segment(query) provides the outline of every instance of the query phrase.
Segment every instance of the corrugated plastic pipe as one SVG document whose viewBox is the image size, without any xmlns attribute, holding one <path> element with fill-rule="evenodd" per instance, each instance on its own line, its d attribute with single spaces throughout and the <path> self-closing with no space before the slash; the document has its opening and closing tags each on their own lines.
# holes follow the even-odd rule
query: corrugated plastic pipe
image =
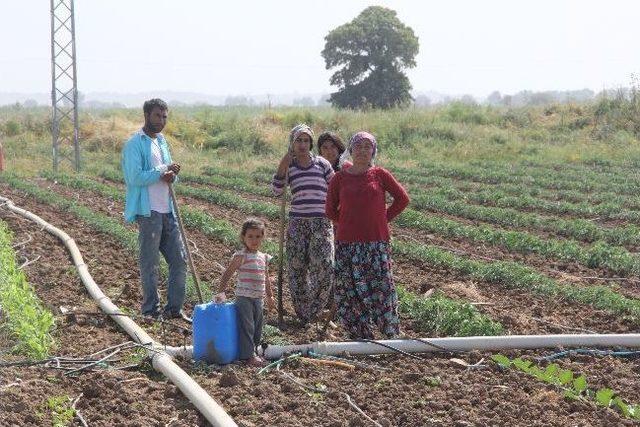
<svg viewBox="0 0 640 427">
<path fill-rule="evenodd" d="M 91 276 L 77 246 L 71 237 L 61 230 L 53 226 L 35 214 L 15 206 L 11 200 L 0 196 L 0 202 L 5 203 L 8 209 L 39 224 L 48 232 L 61 239 L 71 254 L 74 263 L 81 279 L 89 293 L 105 313 L 113 313 L 111 318 L 123 328 L 136 342 L 152 346 L 148 353 L 152 361 L 152 366 L 167 377 L 170 381 L 180 389 L 187 398 L 213 426 L 238 426 L 233 420 L 215 400 L 172 360 L 171 356 L 165 349 L 169 350 L 173 354 L 183 347 L 166 347 L 155 341 L 131 319 L 125 315 L 100 289 Z"/>
</svg>

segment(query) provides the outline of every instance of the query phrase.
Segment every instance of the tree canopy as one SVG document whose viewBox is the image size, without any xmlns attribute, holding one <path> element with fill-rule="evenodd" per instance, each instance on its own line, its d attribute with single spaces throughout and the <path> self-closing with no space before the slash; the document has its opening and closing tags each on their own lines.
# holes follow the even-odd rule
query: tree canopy
<svg viewBox="0 0 640 427">
<path fill-rule="evenodd" d="M 355 19 L 332 30 L 325 38 L 325 46 L 321 54 L 325 61 L 326 69 L 339 68 L 330 78 L 331 85 L 339 86 L 339 91 L 332 94 L 329 101 L 336 107 L 349 108 L 360 108 L 364 107 L 385 108 L 408 105 L 412 99 L 410 93 L 411 85 L 403 69 L 416 67 L 415 57 L 419 49 L 418 39 L 411 28 L 405 25 L 398 19 L 395 11 L 379 6 L 371 6 L 362 11 Z"/>
</svg>

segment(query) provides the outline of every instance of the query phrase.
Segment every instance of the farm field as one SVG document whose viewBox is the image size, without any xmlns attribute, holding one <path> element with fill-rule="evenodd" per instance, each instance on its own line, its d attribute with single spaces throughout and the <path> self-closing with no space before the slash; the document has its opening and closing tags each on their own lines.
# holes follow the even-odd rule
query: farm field
<svg viewBox="0 0 640 427">
<path fill-rule="evenodd" d="M 345 137 L 363 127 L 377 135 L 382 152 L 377 163 L 393 172 L 411 195 L 410 207 L 392 223 L 395 280 L 400 289 L 401 328 L 407 338 L 453 336 L 640 332 L 640 175 L 640 145 L 633 131 L 595 114 L 593 105 L 562 105 L 542 108 L 506 109 L 455 104 L 445 107 L 384 112 L 344 112 L 335 110 L 178 108 L 171 111 L 166 132 L 174 158 L 183 165 L 175 190 L 207 299 L 238 244 L 237 231 L 247 215 L 261 218 L 267 225 L 266 253 L 278 254 L 279 200 L 270 194 L 269 180 L 284 149 L 287 130 L 295 123 L 306 121 L 318 132 L 335 128 Z M 447 353 L 346 358 L 356 369 L 343 370 L 293 357 L 280 367 L 260 374 L 248 366 L 206 366 L 181 360 L 180 365 L 241 425 L 395 426 L 582 425 L 637 425 L 640 418 L 640 362 L 637 354 L 563 354 L 563 348 L 522 351 Z M 49 345 L 34 357 L 13 330 L 3 309 L 0 334 L 0 406 L 7 425 L 48 425 L 67 416 L 65 425 L 80 425 L 72 405 L 91 426 L 163 425 L 178 426 L 206 425 L 203 418 L 178 390 L 148 365 L 135 346 L 121 353 L 122 369 L 98 368 L 70 375 L 54 367 L 19 363 L 49 357 L 81 358 L 129 341 L 128 336 L 102 314 L 86 292 L 62 243 L 32 223 L 0 207 L 0 232 L 7 236 L 7 245 L 45 312 L 53 315 Z M 135 316 L 141 299 L 135 227 L 123 223 L 124 189 L 118 153 L 126 137 L 140 126 L 138 110 L 89 111 L 82 116 L 83 172 L 52 172 L 46 110 L 0 107 L 0 136 L 4 145 L 6 170 L 0 174 L 0 194 L 65 231 L 75 240 L 97 284 L 120 307 Z M 347 339 L 343 329 L 300 328 L 291 316 L 285 316 L 285 329 L 277 331 L 277 313 L 268 313 L 265 342 L 275 344 Z M 155 339 L 171 346 L 191 345 L 191 332 L 179 321 L 142 326 Z M 188 313 L 197 301 L 192 283 L 188 285 Z M 285 310 L 293 312 L 285 285 Z M 365 415 L 354 410 L 346 395 Z"/>
</svg>

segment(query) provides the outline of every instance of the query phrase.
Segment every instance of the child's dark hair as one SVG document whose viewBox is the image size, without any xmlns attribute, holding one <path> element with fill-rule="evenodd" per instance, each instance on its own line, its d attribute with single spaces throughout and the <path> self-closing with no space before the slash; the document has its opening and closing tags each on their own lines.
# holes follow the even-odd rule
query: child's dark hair
<svg viewBox="0 0 640 427">
<path fill-rule="evenodd" d="M 264 235 L 265 230 L 265 226 L 264 222 L 259 219 L 255 218 L 247 218 L 243 223 L 241 228 L 240 239 L 244 243 L 243 239 L 249 229 L 254 229 L 261 230 Z"/>
<path fill-rule="evenodd" d="M 339 155 L 342 155 L 346 151 L 346 147 L 344 143 L 338 134 L 333 132 L 323 132 L 318 138 L 317 143 L 319 152 L 324 142 L 331 141 L 335 145 L 339 152 Z"/>
</svg>

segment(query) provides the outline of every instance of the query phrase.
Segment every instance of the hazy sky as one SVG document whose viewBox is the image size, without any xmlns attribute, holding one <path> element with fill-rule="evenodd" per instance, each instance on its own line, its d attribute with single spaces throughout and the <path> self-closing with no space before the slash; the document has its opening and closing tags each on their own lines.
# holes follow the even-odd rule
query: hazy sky
<svg viewBox="0 0 640 427">
<path fill-rule="evenodd" d="M 318 93 L 335 91 L 327 82 L 331 72 L 326 70 L 320 53 L 327 33 L 332 29 L 351 20 L 369 5 L 382 5 L 396 10 L 400 19 L 415 30 L 421 44 L 416 67 L 408 72 L 414 90 L 485 96 L 494 89 L 508 94 L 524 89 L 541 90 L 590 88 L 596 90 L 629 84 L 631 73 L 640 72 L 640 57 L 638 53 L 640 1 L 455 0 L 373 1 L 345 0 L 311 1 L 122 0 L 75 0 L 79 90 L 86 92 L 138 92 L 156 90 L 189 91 L 215 95 L 251 95 L 287 93 Z M 50 92 L 50 19 L 49 0 L 0 0 L 0 92 Z"/>
</svg>

